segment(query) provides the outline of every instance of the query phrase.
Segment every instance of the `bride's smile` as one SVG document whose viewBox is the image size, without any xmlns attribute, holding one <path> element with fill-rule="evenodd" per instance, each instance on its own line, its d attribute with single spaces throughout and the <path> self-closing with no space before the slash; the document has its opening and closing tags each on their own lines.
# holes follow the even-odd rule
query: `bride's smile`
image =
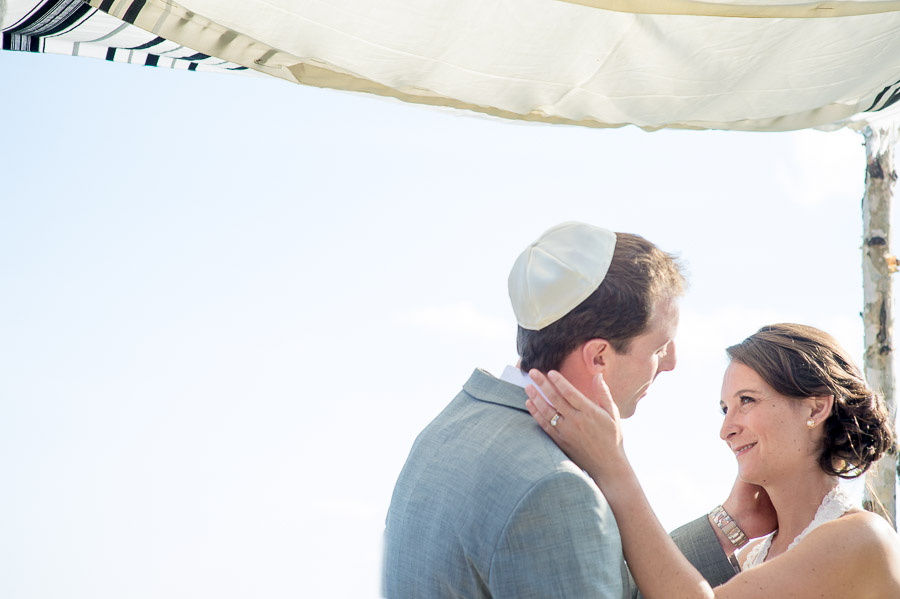
<svg viewBox="0 0 900 599">
<path fill-rule="evenodd" d="M 730 364 L 724 376 L 720 406 L 725 416 L 719 435 L 730 447 L 738 461 L 739 475 L 743 481 L 759 484 L 780 479 L 793 479 L 799 473 L 816 469 L 817 456 L 822 442 L 821 429 L 814 430 L 815 424 L 824 419 L 830 409 L 830 399 L 822 398 L 797 399 L 783 396 L 770 387 L 755 370 L 737 361 Z"/>
</svg>

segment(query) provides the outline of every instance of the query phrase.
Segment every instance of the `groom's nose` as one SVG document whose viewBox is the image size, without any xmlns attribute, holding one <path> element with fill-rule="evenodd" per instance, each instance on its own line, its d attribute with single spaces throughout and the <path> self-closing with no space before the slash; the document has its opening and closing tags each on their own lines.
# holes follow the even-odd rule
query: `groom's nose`
<svg viewBox="0 0 900 599">
<path fill-rule="evenodd" d="M 660 361 L 658 367 L 658 371 L 670 371 L 675 368 L 677 361 L 676 349 L 674 340 L 670 342 L 665 355 Z"/>
</svg>

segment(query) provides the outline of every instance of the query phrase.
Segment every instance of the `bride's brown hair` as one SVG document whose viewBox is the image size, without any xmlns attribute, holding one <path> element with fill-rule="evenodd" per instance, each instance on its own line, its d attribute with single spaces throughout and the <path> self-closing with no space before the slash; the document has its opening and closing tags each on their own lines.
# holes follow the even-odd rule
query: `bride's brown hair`
<svg viewBox="0 0 900 599">
<path fill-rule="evenodd" d="M 739 344 L 729 347 L 726 351 L 730 358 L 753 369 L 771 387 L 781 395 L 796 398 L 833 395 L 834 402 L 831 414 L 825 422 L 824 447 L 819 459 L 820 468 L 827 473 L 843 478 L 855 478 L 864 473 L 886 453 L 896 453 L 896 442 L 889 415 L 882 398 L 871 389 L 859 370 L 832 336 L 814 327 L 796 324 L 785 323 L 765 326 Z"/>
</svg>

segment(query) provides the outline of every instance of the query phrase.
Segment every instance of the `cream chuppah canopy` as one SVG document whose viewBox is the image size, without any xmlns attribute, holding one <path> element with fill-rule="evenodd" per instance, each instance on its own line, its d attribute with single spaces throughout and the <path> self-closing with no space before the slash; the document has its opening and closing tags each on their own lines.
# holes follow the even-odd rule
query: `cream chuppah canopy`
<svg viewBox="0 0 900 599">
<path fill-rule="evenodd" d="M 327 0 L 88 0 L 6 0 L 3 48 L 83 54 L 105 47 L 105 58 L 165 66 L 208 65 L 222 69 L 246 68 L 299 83 L 396 97 L 406 101 L 460 108 L 516 119 L 595 126 L 634 124 L 650 130 L 666 127 L 744 130 L 784 130 L 848 124 L 850 118 L 867 121 L 895 110 L 900 93 L 900 0 L 842 1 L 802 5 L 775 1 L 738 4 L 685 0 Z M 35 25 L 39 9 L 44 29 Z"/>
</svg>

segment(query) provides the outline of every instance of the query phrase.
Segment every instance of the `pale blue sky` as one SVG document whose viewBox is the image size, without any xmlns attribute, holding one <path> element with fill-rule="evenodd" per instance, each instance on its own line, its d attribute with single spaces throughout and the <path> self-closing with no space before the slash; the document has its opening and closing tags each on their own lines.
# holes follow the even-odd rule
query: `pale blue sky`
<svg viewBox="0 0 900 599">
<path fill-rule="evenodd" d="M 718 395 L 726 347 L 768 322 L 793 320 L 825 327 L 861 356 L 860 202 L 866 166 L 861 135 L 847 131 L 772 134 L 584 129 L 511 123 L 252 77 L 167 71 L 78 58 L 2 52 L 0 76 L 6 84 L 0 119 L 0 406 L 0 515 L 0 596 L 17 598 L 374 597 L 378 595 L 380 536 L 393 484 L 416 433 L 450 400 L 476 365 L 497 373 L 515 360 L 515 326 L 506 294 L 506 273 L 520 250 L 552 224 L 573 219 L 643 235 L 686 260 L 693 285 L 682 304 L 678 369 L 660 377 L 627 429 L 627 446 L 665 525 L 673 527 L 721 502 L 734 474 L 733 458 L 718 438 Z"/>
</svg>

